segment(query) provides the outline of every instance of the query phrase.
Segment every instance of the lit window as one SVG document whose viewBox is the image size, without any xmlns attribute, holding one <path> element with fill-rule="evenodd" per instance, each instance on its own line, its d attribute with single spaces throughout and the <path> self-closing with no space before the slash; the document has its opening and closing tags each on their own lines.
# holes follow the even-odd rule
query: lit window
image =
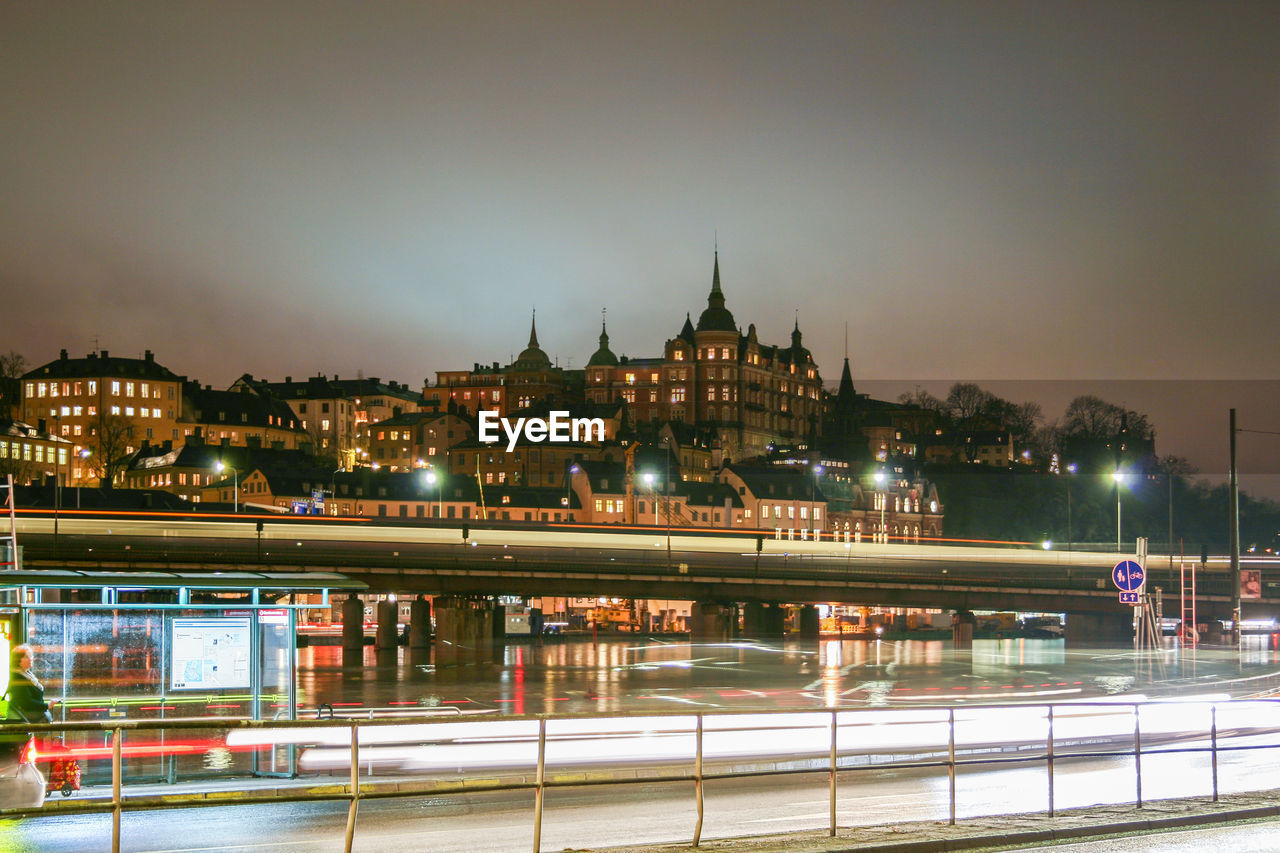
<svg viewBox="0 0 1280 853">
<path fill-rule="evenodd" d="M 97 380 L 89 380 L 88 385 L 88 390 L 91 395 L 97 393 Z"/>
<path fill-rule="evenodd" d="M 47 396 L 47 383 L 41 381 L 38 385 L 37 396 L 41 398 Z"/>
<path fill-rule="evenodd" d="M 680 361 L 684 360 L 684 351 L 678 350 L 673 353 L 673 357 L 675 361 Z"/>
<path fill-rule="evenodd" d="M 150 398 L 149 383 L 140 383 L 140 396 L 144 398 Z"/>
<path fill-rule="evenodd" d="M 762 511 L 762 519 L 767 520 L 770 518 L 770 509 L 769 505 L 762 505 L 761 509 Z"/>
<path fill-rule="evenodd" d="M 125 383 L 125 396 L 130 397 L 134 397 L 135 385 L 132 381 Z"/>
<path fill-rule="evenodd" d="M 721 355 L 722 359 L 726 359 L 726 360 L 730 358 L 730 350 L 727 346 L 721 349 Z"/>
<path fill-rule="evenodd" d="M 603 501 L 600 499 L 595 499 L 594 504 L 594 508 L 597 513 L 601 512 L 603 507 Z"/>
</svg>

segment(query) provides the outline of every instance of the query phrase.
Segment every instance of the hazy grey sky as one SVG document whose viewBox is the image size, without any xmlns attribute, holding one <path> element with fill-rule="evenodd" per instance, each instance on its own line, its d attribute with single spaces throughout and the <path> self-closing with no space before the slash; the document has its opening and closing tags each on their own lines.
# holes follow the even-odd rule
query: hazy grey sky
<svg viewBox="0 0 1280 853">
<path fill-rule="evenodd" d="M 795 315 L 829 382 L 838 378 L 846 322 L 855 379 L 1272 379 L 1280 375 L 1276 328 L 1280 274 L 1280 2 L 917 3 L 895 2 L 261 3 L 3 3 L 0 16 L 0 349 L 22 351 L 33 364 L 99 346 L 125 356 L 151 349 L 168 368 L 223 387 L 244 371 L 271 378 L 359 371 L 416 385 L 437 371 L 508 358 L 524 346 L 534 304 L 542 346 L 563 366 L 582 366 L 595 347 L 604 306 L 615 353 L 651 356 L 706 304 L 716 235 L 728 307 L 766 342 L 786 343 Z"/>
</svg>

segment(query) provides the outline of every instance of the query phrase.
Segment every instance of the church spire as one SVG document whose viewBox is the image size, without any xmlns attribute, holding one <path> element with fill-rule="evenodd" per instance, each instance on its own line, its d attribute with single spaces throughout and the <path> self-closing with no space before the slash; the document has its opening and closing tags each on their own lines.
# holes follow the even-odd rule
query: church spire
<svg viewBox="0 0 1280 853">
<path fill-rule="evenodd" d="M 536 334 L 536 308 L 534 308 L 532 318 L 530 340 L 529 338 L 528 348 L 538 348 L 539 345 Z"/>
<path fill-rule="evenodd" d="M 700 316 L 697 326 L 697 331 L 738 331 L 731 312 L 725 306 L 725 298 L 721 288 L 717 248 L 714 259 L 712 288 L 707 300 L 707 307 Z"/>
</svg>

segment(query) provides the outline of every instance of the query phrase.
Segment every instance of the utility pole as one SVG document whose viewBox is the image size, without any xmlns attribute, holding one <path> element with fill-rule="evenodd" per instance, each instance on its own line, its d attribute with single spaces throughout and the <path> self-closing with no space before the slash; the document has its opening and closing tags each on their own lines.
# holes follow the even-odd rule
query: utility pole
<svg viewBox="0 0 1280 853">
<path fill-rule="evenodd" d="M 1242 642 L 1241 620 L 1239 517 L 1238 477 L 1236 445 L 1236 408 L 1231 408 L 1229 414 L 1230 439 L 1229 444 L 1229 484 L 1230 581 L 1231 585 L 1233 630 L 1235 634 L 1237 650 Z"/>
</svg>

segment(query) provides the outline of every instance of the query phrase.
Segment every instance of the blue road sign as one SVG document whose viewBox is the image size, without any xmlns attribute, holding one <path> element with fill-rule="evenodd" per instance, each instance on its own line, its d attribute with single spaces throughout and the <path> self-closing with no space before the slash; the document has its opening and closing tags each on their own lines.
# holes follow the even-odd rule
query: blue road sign
<svg viewBox="0 0 1280 853">
<path fill-rule="evenodd" d="M 1126 560 L 1117 564 L 1113 570 L 1113 581 L 1116 587 L 1123 591 L 1133 591 L 1141 588 L 1145 580 L 1145 574 L 1143 569 L 1138 563 L 1131 560 Z"/>
<path fill-rule="evenodd" d="M 1135 591 L 1135 592 L 1122 591 L 1118 593 L 1120 603 L 1136 605 L 1140 603 L 1140 593 Z"/>
</svg>

